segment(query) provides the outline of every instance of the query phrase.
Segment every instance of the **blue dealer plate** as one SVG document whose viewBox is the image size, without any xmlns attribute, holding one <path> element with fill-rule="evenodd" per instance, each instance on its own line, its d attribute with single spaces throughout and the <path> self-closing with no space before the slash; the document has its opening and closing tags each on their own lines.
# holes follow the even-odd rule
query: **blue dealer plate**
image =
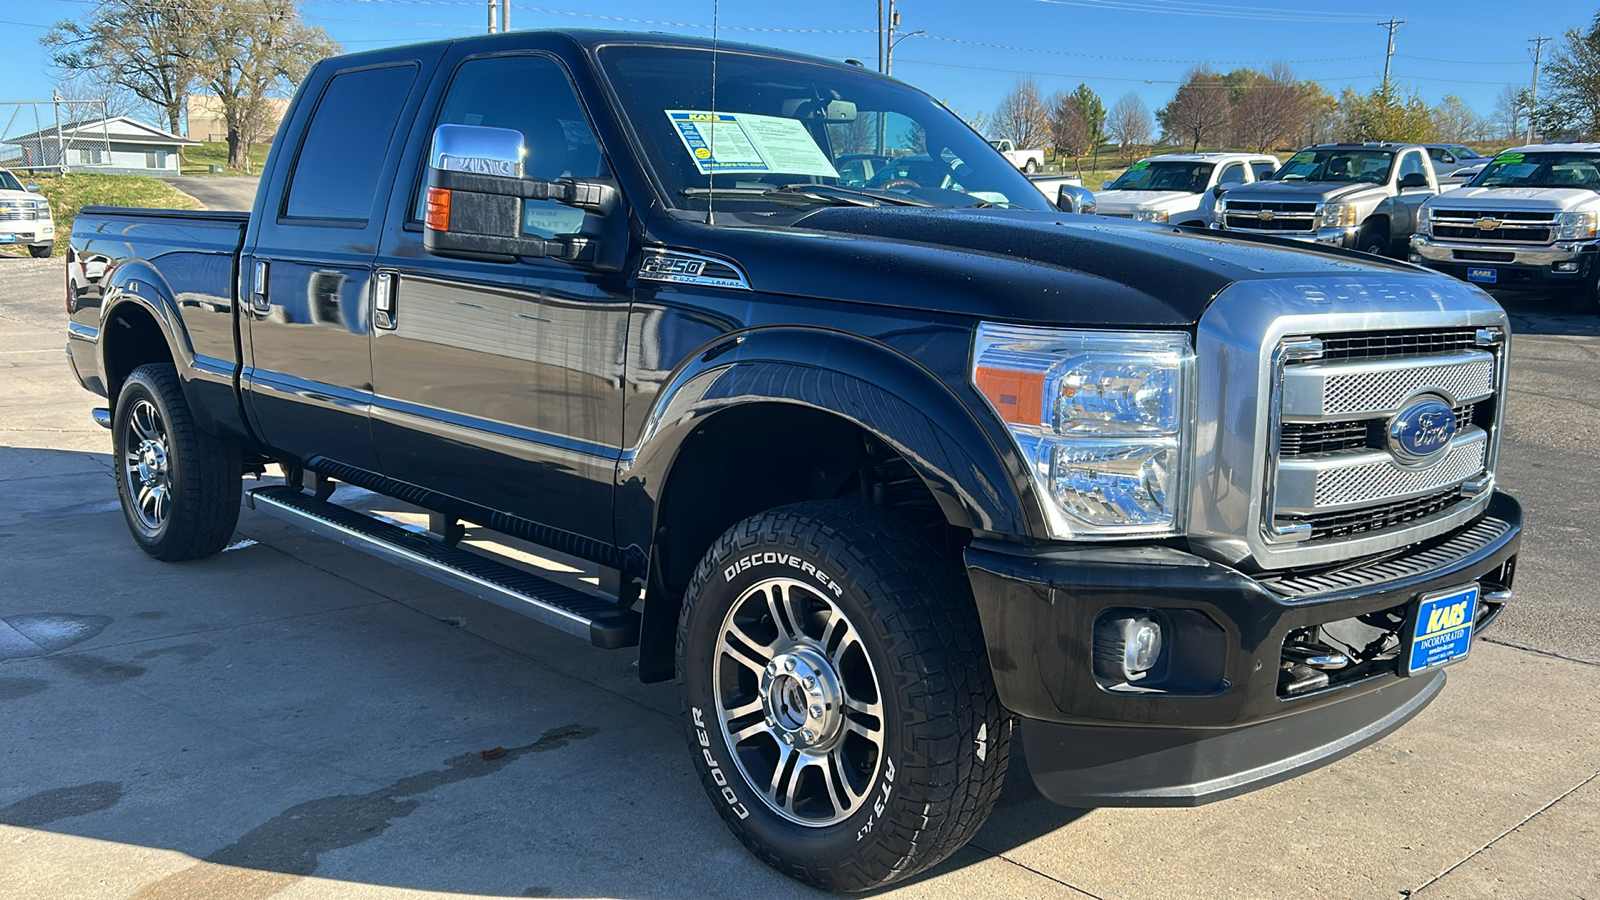
<svg viewBox="0 0 1600 900">
<path fill-rule="evenodd" d="M 1466 656 L 1469 650 L 1480 587 L 1475 584 L 1423 596 L 1419 601 L 1416 615 L 1411 624 L 1404 656 L 1405 664 L 1404 673 L 1409 675 L 1450 663 Z"/>
<path fill-rule="evenodd" d="M 0 243 L 13 243 L 15 240 L 15 236 L 10 234 L 0 234 Z"/>
<path fill-rule="evenodd" d="M 1497 282 L 1497 270 L 1490 268 L 1479 268 L 1469 267 L 1467 271 L 1467 278 L 1468 282 L 1493 284 Z"/>
</svg>

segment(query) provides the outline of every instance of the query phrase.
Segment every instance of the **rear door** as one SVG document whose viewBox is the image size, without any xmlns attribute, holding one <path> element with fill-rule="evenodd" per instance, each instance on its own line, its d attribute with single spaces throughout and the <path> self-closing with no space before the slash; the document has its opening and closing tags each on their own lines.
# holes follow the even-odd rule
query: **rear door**
<svg viewBox="0 0 1600 900">
<path fill-rule="evenodd" d="M 365 54 L 343 68 L 320 67 L 303 89 L 314 92 L 297 104 L 294 120 L 279 133 L 299 139 L 288 165 L 277 164 L 256 210 L 254 239 L 241 259 L 241 303 L 246 365 L 243 375 L 253 427 L 271 448 L 301 459 L 317 454 L 366 469 L 377 469 L 369 422 L 371 398 L 368 297 L 384 206 L 408 112 L 414 113 L 431 62 L 410 49 L 379 55 Z M 423 56 L 443 53 L 437 48 L 423 48 Z"/>
<path fill-rule="evenodd" d="M 530 48 L 538 40 L 524 35 L 516 50 L 459 53 L 447 61 L 434 115 L 414 128 L 402 178 L 397 179 L 378 267 L 389 310 L 373 330 L 373 428 L 383 472 L 392 477 L 607 544 L 614 538 L 612 510 L 616 466 L 621 452 L 623 380 L 631 289 L 627 279 L 547 259 L 494 263 L 430 256 L 422 246 L 420 187 L 426 147 L 437 124 L 514 128 L 525 137 L 527 175 L 543 178 L 609 176 L 611 170 L 562 59 Z M 546 200 L 525 204 L 523 233 L 544 238 L 585 228 L 585 212 Z"/>
</svg>

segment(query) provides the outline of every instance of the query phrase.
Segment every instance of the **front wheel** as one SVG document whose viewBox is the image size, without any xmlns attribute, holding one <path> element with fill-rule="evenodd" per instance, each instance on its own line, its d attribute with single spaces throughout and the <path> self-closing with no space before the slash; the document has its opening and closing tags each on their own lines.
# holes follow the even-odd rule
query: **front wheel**
<svg viewBox="0 0 1600 900">
<path fill-rule="evenodd" d="M 47 258 L 53 253 L 53 244 L 51 245 L 29 245 L 29 252 L 32 258 Z"/>
<path fill-rule="evenodd" d="M 1009 756 L 1010 722 L 996 697 L 974 604 L 961 572 L 907 525 L 877 508 L 837 501 L 795 504 L 745 519 L 723 535 L 702 561 L 686 593 L 678 630 L 677 663 L 690 748 L 705 787 L 731 831 L 758 857 L 787 874 L 826 890 L 857 891 L 883 885 L 930 867 L 963 846 L 987 819 L 1001 788 Z"/>
<path fill-rule="evenodd" d="M 174 368 L 168 364 L 146 364 L 129 374 L 120 392 L 113 421 L 113 438 L 116 482 L 125 519 L 136 542 L 148 555 L 168 562 L 206 557 L 221 551 L 231 537 L 237 522 L 242 489 L 241 462 L 237 448 L 199 428 L 193 419 Z"/>
<path fill-rule="evenodd" d="M 1389 236 L 1386 230 L 1375 228 L 1367 228 L 1362 230 L 1358 236 L 1357 248 L 1362 252 L 1377 256 L 1386 256 L 1389 244 Z"/>
</svg>

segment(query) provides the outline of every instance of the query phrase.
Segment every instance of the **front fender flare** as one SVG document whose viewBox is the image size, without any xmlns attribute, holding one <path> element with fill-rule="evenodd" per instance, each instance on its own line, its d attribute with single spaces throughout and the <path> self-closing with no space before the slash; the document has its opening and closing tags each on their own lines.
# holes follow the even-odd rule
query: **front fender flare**
<svg viewBox="0 0 1600 900">
<path fill-rule="evenodd" d="M 1007 444 L 1001 451 L 969 410 L 939 378 L 893 350 L 863 338 L 816 329 L 782 327 L 759 329 L 722 337 L 708 350 L 697 351 L 663 386 L 635 446 L 626 449 L 619 463 L 618 542 L 631 554 L 649 549 L 663 490 L 682 445 L 700 421 L 723 410 L 756 402 L 792 403 L 826 412 L 850 421 L 891 446 L 906 459 L 933 494 L 950 524 L 973 530 L 1024 535 L 1040 517 L 1012 474 L 1021 463 Z"/>
</svg>

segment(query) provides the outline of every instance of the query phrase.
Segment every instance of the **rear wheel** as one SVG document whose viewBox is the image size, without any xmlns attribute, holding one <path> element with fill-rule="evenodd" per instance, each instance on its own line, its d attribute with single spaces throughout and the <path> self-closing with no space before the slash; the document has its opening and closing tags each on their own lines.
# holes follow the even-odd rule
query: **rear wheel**
<svg viewBox="0 0 1600 900">
<path fill-rule="evenodd" d="M 1024 171 L 1028 173 L 1035 173 L 1040 169 L 1038 164 L 1034 159 L 1030 159 L 1025 162 Z"/>
<path fill-rule="evenodd" d="M 877 508 L 837 501 L 796 504 L 751 517 L 729 530 L 705 556 L 688 589 L 679 623 L 677 664 L 691 752 L 708 793 L 730 829 L 757 856 L 786 874 L 827 890 L 858 891 L 896 881 L 933 865 L 964 845 L 986 820 L 1000 791 L 1008 761 L 1010 722 L 996 698 L 974 605 L 962 574 L 908 526 Z"/>
<path fill-rule="evenodd" d="M 29 245 L 29 254 L 34 258 L 45 258 L 50 256 L 53 251 L 53 245 L 47 245 L 41 246 Z"/>
<path fill-rule="evenodd" d="M 237 524 L 242 483 L 240 455 L 234 446 L 197 428 L 171 364 L 146 364 L 130 372 L 119 395 L 113 425 L 115 476 L 123 512 L 133 538 L 147 554 L 167 562 L 211 556 L 225 547 Z"/>
</svg>

